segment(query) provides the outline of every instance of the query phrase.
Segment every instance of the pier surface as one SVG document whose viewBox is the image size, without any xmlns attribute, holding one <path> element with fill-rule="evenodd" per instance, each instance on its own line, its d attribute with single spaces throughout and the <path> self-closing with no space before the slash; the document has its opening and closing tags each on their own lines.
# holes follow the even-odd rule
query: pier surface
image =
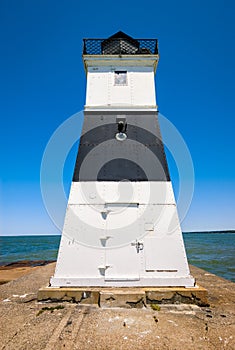
<svg viewBox="0 0 235 350">
<path fill-rule="evenodd" d="M 42 303 L 37 301 L 37 294 L 39 289 L 48 284 L 49 277 L 54 273 L 55 263 L 27 270 L 25 275 L 0 286 L 0 349 L 34 350 L 87 349 L 119 349 L 162 349 L 235 349 L 235 284 L 191 265 L 191 273 L 197 279 L 197 283 L 208 290 L 208 299 L 210 306 L 201 307 L 196 305 L 183 304 L 175 305 L 160 305 L 154 309 L 150 307 L 136 308 L 101 308 L 84 304 L 79 304 L 67 302 L 51 303 L 53 302 Z"/>
</svg>

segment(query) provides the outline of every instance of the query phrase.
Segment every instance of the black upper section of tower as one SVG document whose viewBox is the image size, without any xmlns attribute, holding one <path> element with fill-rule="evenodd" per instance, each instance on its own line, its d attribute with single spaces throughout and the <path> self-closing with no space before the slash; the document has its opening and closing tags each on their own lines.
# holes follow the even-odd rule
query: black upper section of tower
<svg viewBox="0 0 235 350">
<path fill-rule="evenodd" d="M 160 131 L 156 112 L 118 112 L 118 116 L 115 112 L 85 112 L 84 122 L 74 173 L 73 181 L 120 181 L 124 180 L 135 181 L 170 181 L 170 178 Z M 116 137 L 120 134 L 119 126 L 120 120 L 124 120 L 124 129 L 120 132 L 125 132 L 126 138 L 122 138 Z"/>
</svg>

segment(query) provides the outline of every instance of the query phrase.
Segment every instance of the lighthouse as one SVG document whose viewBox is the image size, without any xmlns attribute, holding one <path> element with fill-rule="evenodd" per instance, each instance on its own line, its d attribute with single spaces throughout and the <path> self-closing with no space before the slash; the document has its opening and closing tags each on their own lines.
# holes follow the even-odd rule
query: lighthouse
<svg viewBox="0 0 235 350">
<path fill-rule="evenodd" d="M 174 287 L 193 287 L 195 283 L 194 279 L 190 274 L 173 191 L 158 120 L 158 108 L 156 103 L 155 78 L 159 57 L 157 39 L 134 39 L 121 31 L 105 39 L 84 39 L 83 60 L 87 77 L 86 98 L 84 109 L 84 122 L 78 150 L 55 272 L 50 281 L 52 287 Z"/>
</svg>

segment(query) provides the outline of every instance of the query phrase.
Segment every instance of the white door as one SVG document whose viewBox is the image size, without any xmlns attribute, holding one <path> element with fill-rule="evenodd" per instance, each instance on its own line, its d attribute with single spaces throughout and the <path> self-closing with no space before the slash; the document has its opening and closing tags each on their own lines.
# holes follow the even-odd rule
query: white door
<svg viewBox="0 0 235 350">
<path fill-rule="evenodd" d="M 106 204 L 107 215 L 106 222 L 106 236 L 111 238 L 107 240 L 110 243 L 106 246 L 105 253 L 105 264 L 106 268 L 105 273 L 105 281 L 113 281 L 117 280 L 122 281 L 139 280 L 140 264 L 140 255 L 138 250 L 132 239 L 133 233 L 134 231 L 138 237 L 138 232 L 136 232 L 138 213 L 138 204 L 133 203 L 129 204 L 121 203 L 113 203 L 109 204 Z"/>
</svg>

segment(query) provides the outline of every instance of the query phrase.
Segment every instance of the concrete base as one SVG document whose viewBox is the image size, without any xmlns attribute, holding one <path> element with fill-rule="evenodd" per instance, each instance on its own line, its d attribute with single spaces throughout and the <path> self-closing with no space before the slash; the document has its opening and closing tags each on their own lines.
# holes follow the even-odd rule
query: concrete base
<svg viewBox="0 0 235 350">
<path fill-rule="evenodd" d="M 150 306 L 153 304 L 195 304 L 199 306 L 209 306 L 208 299 L 208 293 L 206 289 L 197 285 L 194 287 L 187 288 L 181 287 L 162 287 L 124 288 L 81 287 L 72 288 L 66 287 L 67 288 L 47 287 L 41 288 L 38 292 L 38 301 L 57 301 L 55 302 L 68 301 L 83 304 L 89 304 L 98 306 L 104 308 L 114 307 L 131 308 L 140 308 Z"/>
</svg>

